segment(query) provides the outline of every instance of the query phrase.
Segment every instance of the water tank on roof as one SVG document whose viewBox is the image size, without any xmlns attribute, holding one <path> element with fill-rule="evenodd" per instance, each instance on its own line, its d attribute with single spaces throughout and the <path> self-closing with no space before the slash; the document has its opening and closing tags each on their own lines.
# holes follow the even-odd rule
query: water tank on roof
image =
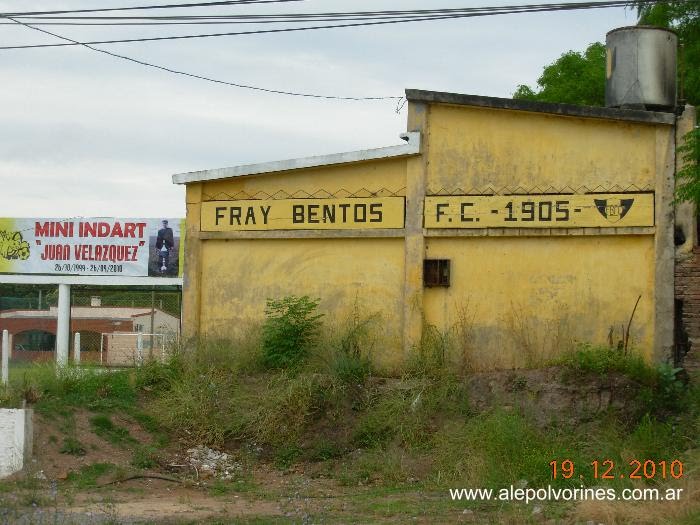
<svg viewBox="0 0 700 525">
<path fill-rule="evenodd" d="M 646 26 L 632 26 L 615 29 L 607 33 L 606 38 L 607 59 L 606 64 L 606 105 L 610 107 L 664 111 L 673 111 L 676 106 L 676 73 L 677 37 L 674 32 L 666 29 Z"/>
</svg>

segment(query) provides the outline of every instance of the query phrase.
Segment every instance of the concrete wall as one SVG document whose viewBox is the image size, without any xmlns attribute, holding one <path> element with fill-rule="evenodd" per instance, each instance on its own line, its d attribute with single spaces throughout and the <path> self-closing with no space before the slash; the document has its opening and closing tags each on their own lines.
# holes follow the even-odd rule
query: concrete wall
<svg viewBox="0 0 700 525">
<path fill-rule="evenodd" d="M 672 127 L 608 119 L 582 118 L 497 109 L 434 104 L 430 106 L 429 166 L 427 170 L 427 192 L 434 195 L 444 189 L 450 192 L 461 189 L 468 193 L 491 186 L 499 193 L 520 188 L 519 193 L 556 193 L 568 187 L 563 193 L 608 192 L 615 188 L 619 191 L 653 190 L 656 183 L 657 139 L 672 140 Z M 656 137 L 660 127 L 663 137 Z"/>
<path fill-rule="evenodd" d="M 614 345 L 622 339 L 622 327 L 626 326 L 638 296 L 642 297 L 636 312 L 631 331 L 631 343 L 651 358 L 654 332 L 654 245 L 652 236 L 563 236 L 559 237 L 478 237 L 463 239 L 444 238 L 427 240 L 427 252 L 431 258 L 450 258 L 453 283 L 448 289 L 440 287 L 425 289 L 424 300 L 426 320 L 443 332 L 463 335 L 458 356 L 466 359 L 470 368 L 508 368 L 537 364 L 571 348 L 575 341 L 607 344 L 611 333 Z"/>
<path fill-rule="evenodd" d="M 373 316 L 380 324 L 374 354 L 377 364 L 393 369 L 402 361 L 402 343 L 403 275 L 404 257 L 402 230 L 392 232 L 356 230 L 351 236 L 343 230 L 326 231 L 200 232 L 200 202 L 210 200 L 281 199 L 302 197 L 401 196 L 405 194 L 406 159 L 391 159 L 371 162 L 299 170 L 189 185 L 187 189 L 187 244 L 183 296 L 183 334 L 185 338 L 198 334 L 225 336 L 237 335 L 263 320 L 266 299 L 294 295 L 321 299 L 321 312 L 328 314 L 323 323 L 331 329 L 337 328 L 352 318 L 355 309 L 359 309 L 364 317 Z"/>
<path fill-rule="evenodd" d="M 328 323 L 349 317 L 356 303 L 364 313 L 376 313 L 384 321 L 374 358 L 383 368 L 397 368 L 420 342 L 427 330 L 452 337 L 456 356 L 473 368 L 525 366 L 567 350 L 577 341 L 617 345 L 639 296 L 629 342 L 650 359 L 665 360 L 673 345 L 673 217 L 674 129 L 672 116 L 648 117 L 635 113 L 637 119 L 605 109 L 610 115 L 559 114 L 432 102 L 410 101 L 407 129 L 422 134 L 421 154 L 401 158 L 295 170 L 188 184 L 186 270 L 183 293 L 183 336 L 202 334 L 231 335 L 263 319 L 265 300 L 292 294 L 319 297 Z M 512 195 L 618 193 L 652 191 L 656 198 L 654 226 L 595 228 L 555 228 L 424 229 L 423 206 L 427 195 Z M 406 197 L 405 228 L 391 231 L 268 231 L 200 232 L 200 211 L 202 201 L 226 200 L 347 197 L 401 195 Z M 453 284 L 448 288 L 424 288 L 422 271 L 424 258 L 451 259 Z"/>
<path fill-rule="evenodd" d="M 635 227 L 613 232 L 598 228 L 487 230 L 484 236 L 465 237 L 464 231 L 443 232 L 443 237 L 426 240 L 426 257 L 451 259 L 454 284 L 450 288 L 425 290 L 425 319 L 443 332 L 455 327 L 460 315 L 468 315 L 470 335 L 469 350 L 477 366 L 522 366 L 570 348 L 576 340 L 602 344 L 620 341 L 638 297 L 642 296 L 631 327 L 630 342 L 650 359 L 654 357 L 656 312 L 656 260 L 654 228 Z M 657 188 L 658 172 L 666 170 L 666 153 L 673 140 L 673 127 L 612 120 L 567 117 L 497 109 L 437 105 L 431 105 L 428 120 L 430 133 L 426 179 L 426 194 L 591 193 L 657 190 L 657 195 L 669 189 Z M 455 304 L 469 305 L 467 311 L 456 309 Z M 667 351 L 673 341 L 663 341 Z"/>
<path fill-rule="evenodd" d="M 21 470 L 26 464 L 32 453 L 33 432 L 32 419 L 33 412 L 29 409 L 0 409 L 0 478 L 6 477 Z"/>
<path fill-rule="evenodd" d="M 323 322 L 328 326 L 340 326 L 352 319 L 356 307 L 363 318 L 371 316 L 380 318 L 380 328 L 377 332 L 376 353 L 375 357 L 381 365 L 391 367 L 399 363 L 401 356 L 401 326 L 403 267 L 403 243 L 401 239 L 262 239 L 258 240 L 218 241 L 206 241 L 202 253 L 202 305 L 211 305 L 202 309 L 200 325 L 205 333 L 212 335 L 241 334 L 250 324 L 263 321 L 266 298 L 279 298 L 289 295 L 304 295 L 321 299 L 320 310 L 328 315 Z"/>
</svg>

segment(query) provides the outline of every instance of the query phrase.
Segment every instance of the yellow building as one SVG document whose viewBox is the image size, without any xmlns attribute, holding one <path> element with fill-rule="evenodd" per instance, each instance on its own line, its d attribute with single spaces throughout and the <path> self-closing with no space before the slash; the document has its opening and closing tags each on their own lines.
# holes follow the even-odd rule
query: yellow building
<svg viewBox="0 0 700 525">
<path fill-rule="evenodd" d="M 327 325 L 341 324 L 355 314 L 380 319 L 372 351 L 377 366 L 396 370 L 428 335 L 441 341 L 453 359 L 472 368 L 512 367 L 540 363 L 579 342 L 618 345 L 629 331 L 629 344 L 656 361 L 669 358 L 673 345 L 674 289 L 674 186 L 676 134 L 695 120 L 691 107 L 679 118 L 670 113 L 537 103 L 448 93 L 408 90 L 408 130 L 399 146 L 174 175 L 174 183 L 186 184 L 188 245 L 184 264 L 183 335 L 232 335 L 263 318 L 266 299 L 290 295 L 318 297 Z"/>
</svg>

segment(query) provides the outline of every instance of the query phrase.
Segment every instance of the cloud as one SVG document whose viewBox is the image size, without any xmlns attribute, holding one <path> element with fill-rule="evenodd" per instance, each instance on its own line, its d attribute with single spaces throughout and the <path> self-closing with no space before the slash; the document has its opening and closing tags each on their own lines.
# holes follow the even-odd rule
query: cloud
<svg viewBox="0 0 700 525">
<path fill-rule="evenodd" d="M 118 216 L 176 216 L 184 213 L 184 192 L 170 183 L 172 173 L 397 144 L 397 135 L 405 129 L 405 111 L 397 116 L 394 102 L 335 102 L 271 95 L 212 84 L 149 69 L 78 48 L 0 51 L 3 74 L 3 123 L 0 127 L 0 182 L 5 196 L 1 216 L 113 215 Z M 583 49 L 592 41 L 604 39 L 607 30 L 634 22 L 631 12 L 614 9 L 568 13 L 519 15 L 289 34 L 103 46 L 116 52 L 206 76 L 277 89 L 337 95 L 402 95 L 405 87 L 509 97 L 518 83 L 534 83 L 542 68 L 568 49 Z M 362 1 L 337 0 L 260 8 L 254 12 L 325 11 L 397 8 L 397 3 L 386 0 Z M 76 39 L 141 34 L 143 30 L 53 28 Z M 2 43 L 49 41 L 25 29 L 4 27 Z M 94 6 L 86 0 L 78 2 L 35 2 L 33 9 Z M 193 33 L 199 29 L 152 28 L 146 33 Z M 0 2 L 2 11 L 19 9 L 17 0 Z M 425 7 L 425 1 L 401 2 L 401 8 Z M 463 7 L 464 1 L 444 1 L 439 6 Z M 220 30 L 222 26 L 210 26 L 204 30 Z"/>
</svg>

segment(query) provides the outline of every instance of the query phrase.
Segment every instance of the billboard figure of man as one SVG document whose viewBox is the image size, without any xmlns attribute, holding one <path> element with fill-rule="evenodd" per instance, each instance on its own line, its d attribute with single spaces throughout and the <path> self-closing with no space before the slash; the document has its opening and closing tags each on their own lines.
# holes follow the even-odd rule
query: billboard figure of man
<svg viewBox="0 0 700 525">
<path fill-rule="evenodd" d="M 173 230 L 168 225 L 168 220 L 162 220 L 162 228 L 158 230 L 156 242 L 156 250 L 161 264 L 160 269 L 160 273 L 166 273 L 169 263 L 170 250 L 174 247 L 174 241 Z"/>
</svg>

